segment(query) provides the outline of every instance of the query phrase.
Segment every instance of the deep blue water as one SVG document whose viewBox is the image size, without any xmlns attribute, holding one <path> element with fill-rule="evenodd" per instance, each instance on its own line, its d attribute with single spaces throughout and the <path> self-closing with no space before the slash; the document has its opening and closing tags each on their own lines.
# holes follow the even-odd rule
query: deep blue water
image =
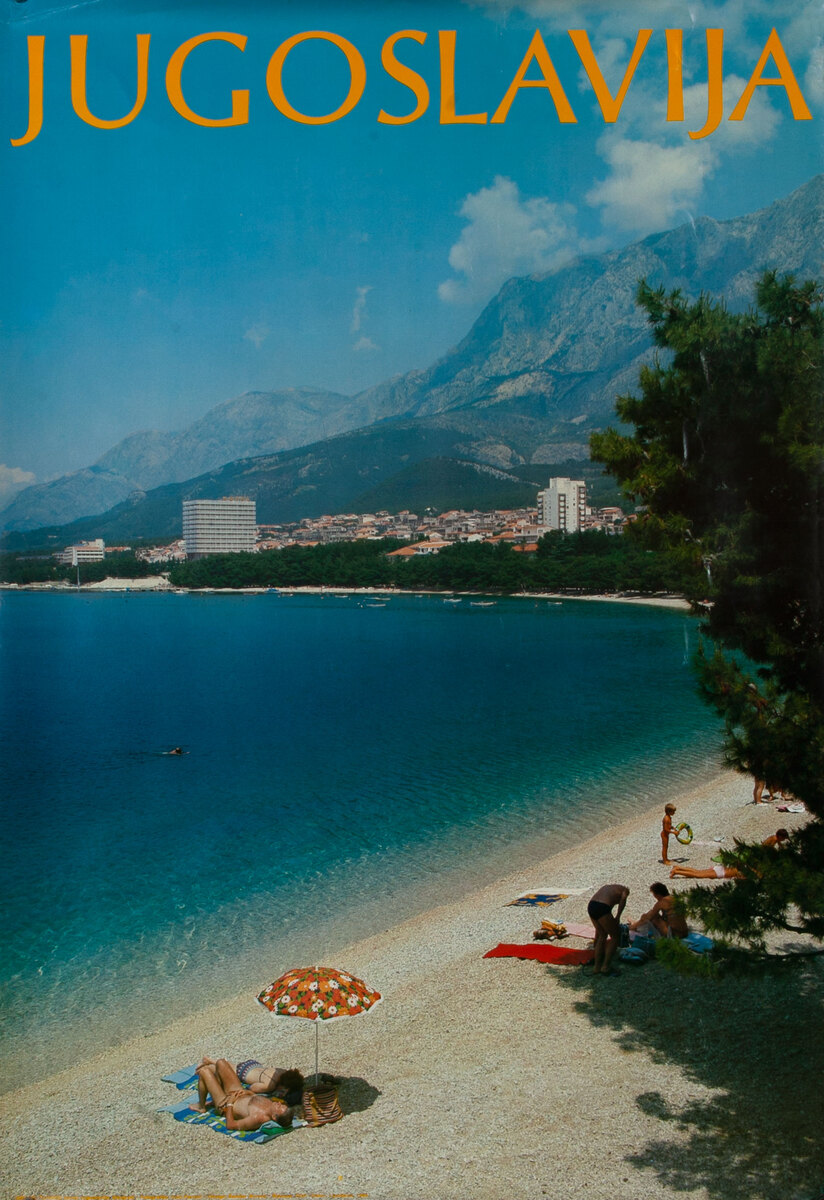
<svg viewBox="0 0 824 1200">
<path fill-rule="evenodd" d="M 383 607 L 359 597 L 4 593 L 0 599 L 0 727 L 6 879 L 2 988 L 3 1034 L 12 1070 L 25 1059 L 31 1073 L 71 1060 L 246 988 L 253 991 L 300 958 L 372 931 L 513 868 L 526 842 L 549 854 L 579 836 L 648 806 L 667 790 L 717 768 L 715 721 L 695 696 L 688 661 L 698 636 L 695 621 L 677 612 L 633 606 L 507 599 L 487 608 L 430 597 L 393 597 Z M 182 758 L 163 754 L 176 744 L 188 751 Z"/>
</svg>

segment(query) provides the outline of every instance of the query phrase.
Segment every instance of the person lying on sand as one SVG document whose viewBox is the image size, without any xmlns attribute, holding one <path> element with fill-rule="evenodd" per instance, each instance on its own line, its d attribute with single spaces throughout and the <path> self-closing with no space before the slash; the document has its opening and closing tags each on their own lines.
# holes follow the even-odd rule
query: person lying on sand
<svg viewBox="0 0 824 1200">
<path fill-rule="evenodd" d="M 285 1128 L 291 1127 L 294 1111 L 279 1098 L 268 1098 L 245 1089 L 234 1067 L 226 1059 L 220 1059 L 215 1062 L 205 1060 L 197 1067 L 198 1083 L 198 1104 L 190 1106 L 196 1111 L 207 1112 L 207 1096 L 211 1095 L 212 1105 L 225 1119 L 226 1127 L 231 1130 L 256 1130 L 268 1122 L 275 1122 Z"/>
<path fill-rule="evenodd" d="M 744 875 L 734 867 L 727 867 L 719 864 L 709 868 L 701 869 L 678 866 L 674 866 L 670 873 L 670 878 L 678 876 L 692 878 L 744 879 Z"/>
<path fill-rule="evenodd" d="M 642 926 L 652 927 L 662 937 L 687 937 L 688 927 L 682 914 L 674 910 L 674 900 L 665 884 L 658 882 L 651 885 L 649 889 L 655 901 L 651 909 L 636 920 L 629 922 L 629 930 L 644 932 Z"/>
<path fill-rule="evenodd" d="M 611 968 L 611 962 L 618 947 L 620 936 L 619 918 L 625 906 L 630 890 L 625 885 L 609 884 L 602 887 L 595 893 L 589 902 L 587 911 L 595 930 L 593 974 L 619 974 Z M 617 912 L 613 914 L 612 909 L 617 905 Z"/>
<path fill-rule="evenodd" d="M 265 1066 L 257 1060 L 251 1059 L 237 1064 L 235 1069 L 239 1078 L 249 1091 L 259 1094 L 268 1094 L 284 1100 L 290 1092 L 303 1091 L 304 1077 L 299 1070 Z M 212 1061 L 208 1059 L 203 1060 L 207 1063 Z"/>
</svg>

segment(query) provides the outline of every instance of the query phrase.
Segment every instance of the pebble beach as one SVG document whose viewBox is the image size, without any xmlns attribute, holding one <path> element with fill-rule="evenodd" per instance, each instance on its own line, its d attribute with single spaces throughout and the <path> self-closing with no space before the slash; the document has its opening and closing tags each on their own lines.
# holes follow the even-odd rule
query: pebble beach
<svg viewBox="0 0 824 1200">
<path fill-rule="evenodd" d="M 338 1077 L 343 1120 L 331 1126 L 297 1129 L 264 1145 L 240 1143 L 207 1129 L 180 1124 L 158 1109 L 180 1097 L 161 1076 L 212 1054 L 314 1070 L 314 1032 L 307 1021 L 270 1020 L 251 999 L 265 980 L 250 980 L 249 991 L 147 1037 L 139 1036 L 93 1060 L 11 1092 L 2 1097 L 3 1197 L 355 1197 L 373 1200 L 577 1200 L 699 1199 L 812 1200 L 824 1190 L 824 1103 L 817 1085 L 824 1070 L 824 971 L 818 959 L 800 972 L 713 981 L 675 975 L 656 963 L 622 966 L 619 978 L 594 977 L 580 968 L 482 956 L 499 942 L 529 943 L 542 918 L 581 923 L 592 891 L 608 881 L 631 887 L 625 918 L 649 908 L 649 884 L 660 878 L 678 892 L 692 881 L 672 880 L 660 862 L 659 807 L 571 848 L 419 916 L 370 938 L 335 951 L 330 964 L 360 976 L 385 997 L 369 1016 L 325 1023 L 320 1030 L 320 1067 Z M 702 868 L 736 836 L 759 841 L 782 825 L 792 831 L 809 818 L 750 804 L 751 780 L 728 773 L 673 800 L 696 836 L 689 848 L 673 844 L 671 858 Z M 547 908 L 509 907 L 518 894 L 543 887 L 580 892 Z"/>
</svg>

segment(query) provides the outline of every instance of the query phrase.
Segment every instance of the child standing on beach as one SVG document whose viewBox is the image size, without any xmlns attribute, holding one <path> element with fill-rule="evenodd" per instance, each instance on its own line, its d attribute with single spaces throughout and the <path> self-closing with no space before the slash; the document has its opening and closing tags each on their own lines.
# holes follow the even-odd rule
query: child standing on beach
<svg viewBox="0 0 824 1200">
<path fill-rule="evenodd" d="M 661 832 L 662 854 L 662 862 L 666 865 L 670 865 L 670 861 L 668 857 L 668 846 L 670 834 L 672 833 L 672 818 L 677 810 L 675 805 L 669 803 L 665 805 Z"/>
</svg>

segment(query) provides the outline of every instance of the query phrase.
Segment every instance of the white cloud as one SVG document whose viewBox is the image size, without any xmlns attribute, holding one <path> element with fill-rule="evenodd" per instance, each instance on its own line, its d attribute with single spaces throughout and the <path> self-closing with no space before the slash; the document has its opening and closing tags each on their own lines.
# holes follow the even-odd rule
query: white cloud
<svg viewBox="0 0 824 1200">
<path fill-rule="evenodd" d="M 585 28 L 607 80 L 616 48 L 611 42 L 632 40 L 638 28 L 653 28 L 653 39 L 644 56 L 648 57 L 655 43 L 660 46 L 665 28 L 683 28 L 686 40 L 692 30 L 701 35 L 706 28 L 723 28 L 727 56 L 733 49 L 738 57 L 737 69 L 751 73 L 763 48 L 767 30 L 776 27 L 791 65 L 809 104 L 820 98 L 824 85 L 820 71 L 816 75 L 816 60 L 822 45 L 821 0 L 689 0 L 635 0 L 631 6 L 617 4 L 612 0 L 462 0 L 468 7 L 482 9 L 494 20 L 509 18 L 514 25 L 520 17 L 525 29 L 539 21 L 542 31 L 551 35 L 550 54 L 556 37 L 565 35 L 568 29 Z M 684 58 L 685 80 L 706 75 L 706 56 L 696 42 Z"/>
<path fill-rule="evenodd" d="M 269 329 L 265 324 L 258 323 L 245 331 L 243 335 L 244 340 L 247 340 L 253 343 L 258 350 L 267 339 L 270 333 Z"/>
<path fill-rule="evenodd" d="M 725 116 L 715 131 L 703 138 L 689 139 L 688 132 L 701 132 L 707 118 L 707 84 L 694 84 L 684 88 L 685 121 L 666 123 L 659 118 L 653 97 L 640 88 L 625 123 L 607 129 L 596 144 L 597 150 L 611 172 L 591 188 L 585 197 L 588 204 L 601 208 L 603 225 L 639 236 L 671 227 L 700 206 L 705 183 L 730 156 L 760 150 L 776 136 L 783 117 L 763 88 L 756 90 L 743 121 L 730 122 L 728 116 L 743 93 L 747 81 L 736 74 L 724 78 Z"/>
<path fill-rule="evenodd" d="M 804 91 L 805 97 L 809 105 L 820 107 L 824 102 L 824 41 L 819 37 L 811 53 L 808 68 L 804 79 L 801 85 Z"/>
<path fill-rule="evenodd" d="M 373 352 L 379 350 L 380 348 L 372 339 L 366 336 L 361 336 L 352 348 L 354 352 Z"/>
<path fill-rule="evenodd" d="M 441 299 L 450 303 L 475 303 L 489 299 L 507 279 L 513 276 L 547 271 L 566 261 L 580 250 L 574 222 L 574 208 L 567 204 L 556 204 L 543 197 L 528 199 L 521 198 L 516 182 L 498 175 L 492 185 L 466 197 L 459 211 L 467 223 L 449 253 L 449 264 L 458 277 L 446 280 L 439 285 L 438 292 Z"/>
<path fill-rule="evenodd" d="M 16 467 L 10 467 L 0 464 L 0 501 L 8 501 L 15 493 L 36 482 L 35 474 Z"/>
<path fill-rule="evenodd" d="M 371 285 L 361 286 L 356 288 L 356 297 L 352 312 L 351 325 L 351 332 L 358 332 L 361 328 L 361 324 L 364 317 L 366 306 L 366 299 L 368 294 L 372 289 Z"/>
<path fill-rule="evenodd" d="M 603 223 L 625 232 L 643 234 L 667 228 L 678 223 L 678 215 L 697 206 L 706 178 L 716 166 L 716 154 L 702 143 L 666 146 L 649 141 L 627 139 L 605 135 L 599 142 L 599 150 L 611 169 L 611 174 L 592 188 L 585 197 L 589 204 L 602 208 Z"/>
</svg>

